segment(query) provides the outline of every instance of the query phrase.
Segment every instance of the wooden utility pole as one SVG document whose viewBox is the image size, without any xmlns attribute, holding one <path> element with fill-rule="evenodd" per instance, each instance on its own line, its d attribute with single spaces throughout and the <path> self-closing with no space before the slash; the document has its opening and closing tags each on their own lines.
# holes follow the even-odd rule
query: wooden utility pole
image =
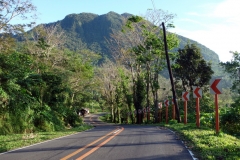
<svg viewBox="0 0 240 160">
<path fill-rule="evenodd" d="M 175 85 L 174 85 L 172 72 L 171 68 L 170 63 L 168 52 L 167 42 L 166 37 L 166 32 L 164 22 L 162 22 L 163 31 L 164 37 L 164 42 L 166 57 L 168 69 L 171 83 L 172 88 L 173 100 L 175 106 L 175 110 L 177 115 L 177 120 L 179 124 L 180 122 L 180 118 L 179 109 L 176 99 Z"/>
</svg>

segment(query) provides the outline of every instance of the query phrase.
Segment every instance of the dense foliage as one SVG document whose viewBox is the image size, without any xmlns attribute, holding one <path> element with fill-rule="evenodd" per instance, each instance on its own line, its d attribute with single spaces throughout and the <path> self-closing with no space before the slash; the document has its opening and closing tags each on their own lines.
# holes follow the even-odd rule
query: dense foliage
<svg viewBox="0 0 240 160">
<path fill-rule="evenodd" d="M 77 110 L 84 106 L 76 102 L 84 101 L 84 90 L 79 91 L 75 91 L 78 87 L 82 87 L 83 83 L 75 84 L 77 86 L 71 86 L 73 85 L 69 82 L 78 74 L 84 75 L 81 77 L 89 80 L 93 76 L 92 67 L 86 63 L 84 64 L 80 57 L 73 59 L 68 56 L 65 58 L 70 58 L 72 64 L 82 62 L 81 73 L 77 73 L 71 66 L 67 66 L 60 71 L 49 70 L 48 66 L 45 65 L 46 70 L 42 70 L 38 73 L 39 69 L 34 67 L 34 57 L 29 56 L 29 55 L 17 52 L 6 54 L 0 54 L 1 64 L 0 63 L 1 71 L 0 75 L 1 83 L 1 103 L 0 122 L 1 134 L 13 133 L 32 132 L 39 130 L 51 131 L 60 129 L 68 125 L 74 126 L 77 121 L 81 122 L 77 113 Z M 67 74 L 67 77 L 63 76 Z"/>
<path fill-rule="evenodd" d="M 239 96 L 240 92 L 240 82 L 239 84 L 240 78 L 240 53 L 236 52 L 231 52 L 233 56 L 232 60 L 230 61 L 224 62 L 226 63 L 222 62 L 219 64 L 224 67 L 225 71 L 226 72 L 230 74 L 232 81 L 233 79 L 233 84 L 231 88 L 231 92 L 233 92 L 235 96 L 234 97 L 234 103 L 224 111 L 224 115 L 223 113 L 221 124 L 223 125 L 223 129 L 228 132 L 235 135 L 240 135 L 240 98 Z"/>
<path fill-rule="evenodd" d="M 193 45 L 188 44 L 183 48 L 185 49 L 180 49 L 178 50 L 178 54 L 176 59 L 174 65 L 175 66 L 173 70 L 174 72 L 174 76 L 176 79 L 176 81 L 181 81 L 183 90 L 188 91 L 192 91 L 192 86 L 196 86 L 203 87 L 204 85 L 208 85 L 212 75 L 214 73 L 211 68 L 211 64 L 206 62 L 203 58 L 201 54 L 200 50 L 196 45 L 192 44 Z"/>
<path fill-rule="evenodd" d="M 31 133 L 37 131 L 53 131 L 61 129 L 65 127 L 74 126 L 78 123 L 83 123 L 78 114 L 79 109 L 85 106 L 85 101 L 89 101 L 91 86 L 88 82 L 92 80 L 94 74 L 92 65 L 98 56 L 88 50 L 79 51 L 81 54 L 64 49 L 61 44 L 61 34 L 57 34 L 55 29 L 48 29 L 40 26 L 34 29 L 31 34 L 22 34 L 22 38 L 26 40 L 19 43 L 12 41 L 12 36 L 4 36 L 24 30 L 24 25 L 12 25 L 8 23 L 13 17 L 7 15 L 0 18 L 1 24 L 0 28 L 5 40 L 0 42 L 0 102 L 0 134 L 23 133 Z M 1 2 L 1 10 L 3 13 L 6 6 L 8 10 L 8 14 L 12 14 L 16 16 L 25 16 L 28 12 L 36 10 L 29 1 L 6 1 Z M 10 45 L 5 44 L 6 40 L 8 41 Z"/>
</svg>

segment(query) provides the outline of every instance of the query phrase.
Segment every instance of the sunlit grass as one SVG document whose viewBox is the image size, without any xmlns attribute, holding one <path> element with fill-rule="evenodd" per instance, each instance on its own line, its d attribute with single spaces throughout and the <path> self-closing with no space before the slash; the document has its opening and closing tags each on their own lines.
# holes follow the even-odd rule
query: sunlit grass
<svg viewBox="0 0 240 160">
<path fill-rule="evenodd" d="M 28 134 L 20 134 L 4 135 L 0 135 L 0 152 L 3 152 L 26 146 L 41 142 L 52 139 L 68 135 L 83 131 L 92 128 L 92 126 L 86 125 L 85 124 L 74 128 L 62 130 L 63 131 L 47 132 L 40 132 Z"/>
<path fill-rule="evenodd" d="M 194 152 L 197 157 L 197 158 L 207 160 L 222 160 L 220 159 L 229 160 L 239 160 L 240 158 L 240 140 L 236 137 L 223 133 L 216 134 L 215 130 L 210 129 L 206 127 L 201 127 L 198 129 L 195 124 L 186 124 L 188 125 L 180 124 L 172 124 L 168 125 L 165 125 L 175 131 L 178 136 L 182 139 L 185 144 L 190 150 Z"/>
</svg>

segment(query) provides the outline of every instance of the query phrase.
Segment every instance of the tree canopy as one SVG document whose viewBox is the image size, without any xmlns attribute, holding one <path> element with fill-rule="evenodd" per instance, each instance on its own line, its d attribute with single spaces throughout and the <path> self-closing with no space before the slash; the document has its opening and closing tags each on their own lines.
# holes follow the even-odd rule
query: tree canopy
<svg viewBox="0 0 240 160">
<path fill-rule="evenodd" d="M 174 71 L 174 77 L 175 77 L 177 81 L 181 81 L 182 85 L 182 87 L 185 91 L 189 91 L 192 90 L 192 86 L 197 86 L 201 87 L 205 85 L 209 84 L 209 82 L 213 73 L 214 73 L 211 68 L 211 64 L 206 62 L 203 58 L 201 54 L 200 49 L 194 44 L 188 44 L 183 48 L 185 49 L 178 49 L 178 55 L 175 61 L 174 66 L 173 73 Z"/>
</svg>

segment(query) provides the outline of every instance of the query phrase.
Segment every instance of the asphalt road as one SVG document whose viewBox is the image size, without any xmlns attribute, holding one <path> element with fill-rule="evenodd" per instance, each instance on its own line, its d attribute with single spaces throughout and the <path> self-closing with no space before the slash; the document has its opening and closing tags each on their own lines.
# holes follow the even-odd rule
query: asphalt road
<svg viewBox="0 0 240 160">
<path fill-rule="evenodd" d="M 171 131 L 154 126 L 132 125 L 112 125 L 101 122 L 98 119 L 98 115 L 90 115 L 85 118 L 85 122 L 93 124 L 95 128 L 87 131 L 68 136 L 38 144 L 6 153 L 0 154 L 0 160 L 71 160 L 79 159 L 89 160 L 138 160 L 142 159 L 147 160 L 192 160 L 193 158 L 180 140 Z"/>
</svg>

